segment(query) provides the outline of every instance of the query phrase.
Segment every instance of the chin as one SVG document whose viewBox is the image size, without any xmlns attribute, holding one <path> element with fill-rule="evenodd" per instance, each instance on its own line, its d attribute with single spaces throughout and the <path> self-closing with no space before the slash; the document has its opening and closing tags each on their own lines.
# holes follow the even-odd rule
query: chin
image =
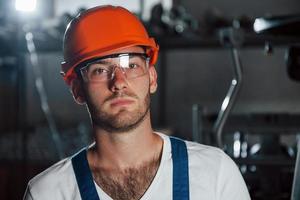
<svg viewBox="0 0 300 200">
<path fill-rule="evenodd" d="M 145 118 L 145 114 L 140 112 L 134 111 L 129 111 L 126 109 L 122 109 L 116 114 L 111 117 L 111 123 L 116 127 L 122 127 L 131 126 L 141 121 L 143 121 L 143 118 Z"/>
<path fill-rule="evenodd" d="M 135 110 L 136 111 L 129 111 L 126 109 L 122 109 L 116 114 L 108 114 L 103 113 L 99 116 L 93 119 L 93 123 L 98 126 L 109 132 L 126 132 L 134 129 L 140 125 L 145 119 L 149 111 L 149 109 L 148 109 L 143 112 Z"/>
</svg>

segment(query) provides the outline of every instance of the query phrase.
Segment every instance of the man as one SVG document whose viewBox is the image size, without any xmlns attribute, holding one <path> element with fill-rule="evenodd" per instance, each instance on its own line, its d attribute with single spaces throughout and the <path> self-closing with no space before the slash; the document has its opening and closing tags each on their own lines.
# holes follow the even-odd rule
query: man
<svg viewBox="0 0 300 200">
<path fill-rule="evenodd" d="M 158 47 L 153 39 L 149 37 L 140 21 L 132 14 L 124 8 L 109 6 L 102 6 L 90 9 L 77 16 L 67 27 L 64 40 L 64 61 L 62 65 L 62 73 L 66 82 L 71 88 L 74 98 L 77 103 L 86 105 L 90 114 L 95 143 L 69 158 L 64 159 L 37 176 L 30 181 L 24 198 L 36 200 L 85 199 L 99 199 L 103 200 L 114 199 L 142 199 L 146 200 L 153 199 L 169 200 L 173 199 L 216 200 L 243 200 L 250 199 L 248 192 L 242 177 L 237 167 L 231 159 L 219 149 L 170 137 L 153 131 L 150 118 L 150 95 L 157 90 L 157 75 L 154 65 L 157 59 Z"/>
</svg>

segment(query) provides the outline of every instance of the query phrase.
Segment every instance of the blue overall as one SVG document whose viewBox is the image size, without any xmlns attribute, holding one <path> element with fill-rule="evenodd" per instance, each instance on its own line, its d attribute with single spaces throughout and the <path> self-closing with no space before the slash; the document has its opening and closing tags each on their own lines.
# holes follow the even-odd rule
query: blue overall
<svg viewBox="0 0 300 200">
<path fill-rule="evenodd" d="M 184 141 L 180 139 L 174 137 L 170 137 L 172 153 L 173 169 L 173 200 L 189 200 L 189 186 L 188 165 L 188 158 L 186 145 Z M 100 199 L 97 193 L 96 188 L 94 184 L 93 179 L 88 163 L 86 155 L 87 154 L 86 149 L 82 149 L 78 154 L 74 155 L 72 159 L 72 163 L 76 178 L 82 200 L 100 200 Z"/>
</svg>

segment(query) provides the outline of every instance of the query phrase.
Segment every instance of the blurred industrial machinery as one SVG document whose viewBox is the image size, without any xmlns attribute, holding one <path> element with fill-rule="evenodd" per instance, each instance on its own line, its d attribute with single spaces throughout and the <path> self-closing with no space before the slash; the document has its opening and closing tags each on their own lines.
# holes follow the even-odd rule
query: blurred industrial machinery
<svg viewBox="0 0 300 200">
<path fill-rule="evenodd" d="M 277 46 L 284 46 L 286 50 L 286 74 L 281 74 L 296 81 L 300 81 L 300 15 L 290 15 L 275 17 L 252 18 L 245 16 L 238 17 L 234 19 L 223 16 L 219 13 L 207 12 L 202 19 L 195 18 L 182 4 L 174 4 L 171 10 L 165 10 L 161 3 L 152 7 L 150 21 L 144 21 L 145 25 L 151 34 L 158 39 L 161 49 L 159 72 L 160 89 L 157 96 L 153 115 L 157 116 L 154 120 L 155 127 L 162 128 L 167 128 L 167 100 L 166 96 L 167 84 L 167 66 L 166 52 L 178 49 L 201 49 L 210 48 L 229 49 L 228 57 L 232 58 L 233 73 L 231 82 L 228 82 L 229 88 L 222 104 L 218 105 L 220 112 L 208 113 L 203 105 L 195 103 L 192 108 L 191 123 L 185 126 L 193 125 L 191 135 L 179 133 L 175 130 L 173 134 L 207 144 L 218 146 L 223 149 L 235 160 L 243 174 L 253 199 L 299 199 L 300 183 L 300 159 L 297 159 L 296 171 L 294 175 L 294 167 L 296 161 L 300 129 L 300 113 L 291 115 L 285 113 L 232 115 L 231 111 L 239 97 L 243 75 L 242 63 L 244 64 L 239 55 L 239 50 L 248 47 L 261 48 L 266 55 L 272 55 Z M 7 186 L 0 189 L 0 193 L 4 199 L 19 199 L 29 178 L 62 157 L 69 155 L 90 142 L 89 124 L 88 116 L 82 113 L 83 108 L 76 108 L 71 97 L 67 96 L 68 90 L 59 78 L 59 62 L 61 55 L 62 40 L 65 28 L 69 22 L 76 14 L 65 13 L 61 16 L 45 20 L 37 20 L 33 18 L 28 20 L 10 16 L 9 10 L 10 4 L 5 1 L 0 1 L 0 147 L 0 183 Z M 14 194 L 10 193 L 15 185 L 15 179 L 22 179 L 20 187 Z"/>
</svg>

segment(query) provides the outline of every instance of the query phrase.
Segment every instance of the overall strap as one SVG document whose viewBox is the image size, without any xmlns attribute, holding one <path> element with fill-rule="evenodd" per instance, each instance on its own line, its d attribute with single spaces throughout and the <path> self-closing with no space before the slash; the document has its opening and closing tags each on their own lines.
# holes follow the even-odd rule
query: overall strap
<svg viewBox="0 0 300 200">
<path fill-rule="evenodd" d="M 170 137 L 172 151 L 173 171 L 173 200 L 189 200 L 189 179 L 188 160 L 187 148 L 184 141 L 178 138 L 172 137 Z"/>
<path fill-rule="evenodd" d="M 174 137 L 170 137 L 172 153 L 173 167 L 173 200 L 189 200 L 189 185 L 188 164 L 188 157 L 186 145 L 184 141 L 180 139 Z M 86 156 L 86 149 L 84 149 L 72 157 L 72 163 L 77 182 L 82 200 L 100 200 L 97 193 L 93 180 L 92 174 L 91 174 Z"/>
<path fill-rule="evenodd" d="M 72 165 L 75 173 L 77 184 L 79 188 L 80 193 L 82 200 L 100 200 L 97 193 L 96 188 L 94 184 L 93 179 L 88 163 L 86 155 L 87 153 L 86 149 L 84 149 L 72 157 Z"/>
</svg>

